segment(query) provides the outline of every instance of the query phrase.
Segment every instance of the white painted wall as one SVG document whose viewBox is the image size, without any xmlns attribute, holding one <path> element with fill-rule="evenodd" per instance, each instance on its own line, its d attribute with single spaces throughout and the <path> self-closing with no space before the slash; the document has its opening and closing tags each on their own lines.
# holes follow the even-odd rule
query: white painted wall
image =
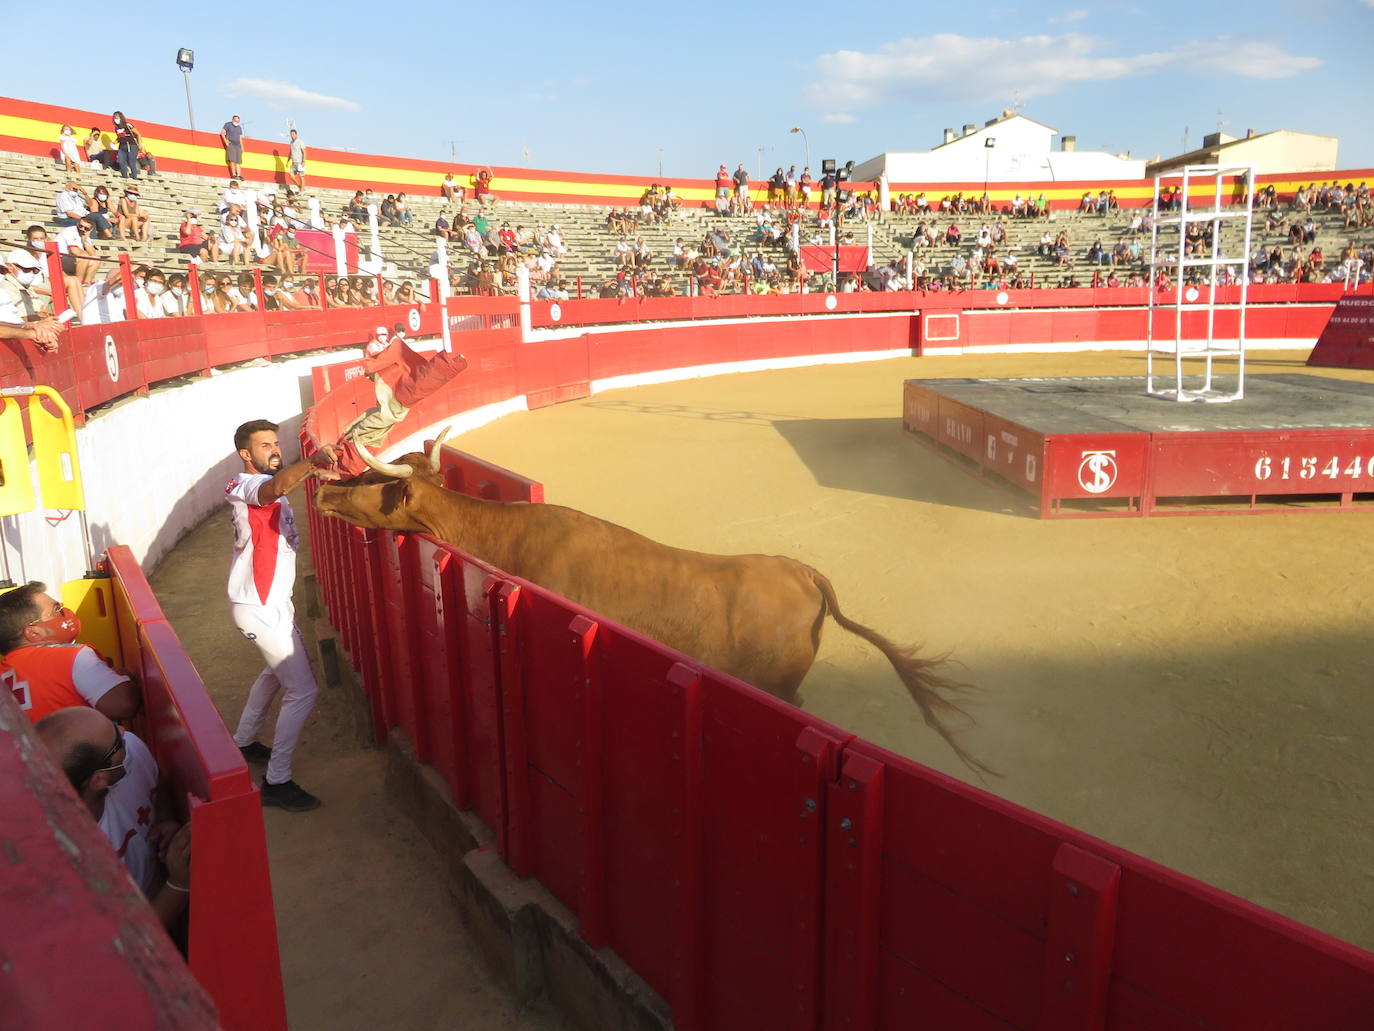
<svg viewBox="0 0 1374 1031">
<path fill-rule="evenodd" d="M 927 152 L 893 152 L 881 154 L 855 167 L 855 180 L 870 181 L 885 173 L 890 183 L 980 183 L 986 179 L 989 183 L 1035 181 L 1143 179 L 1145 160 L 1120 158 L 1105 152 L 1052 150 L 1054 131 L 1051 127 L 1017 116 L 986 126 Z M 984 145 L 990 137 L 996 144 L 990 149 Z"/>
<path fill-rule="evenodd" d="M 361 356 L 360 350 L 347 350 L 218 372 L 209 377 L 153 390 L 148 396 L 127 399 L 92 417 L 76 434 L 93 548 L 96 558 L 111 543 L 127 544 L 147 571 L 155 567 L 180 538 L 223 502 L 223 487 L 241 467 L 231 444 L 235 427 L 253 418 L 266 418 L 281 424 L 280 434 L 288 454 L 293 454 L 303 410 L 311 403 L 311 368 Z M 35 579 L 54 584 L 80 577 L 86 567 L 77 512 L 56 526 L 48 525 L 50 513 L 40 510 L 3 519 L 4 544 L 13 580 L 20 583 Z M 226 522 L 226 566 L 230 538 Z"/>
</svg>

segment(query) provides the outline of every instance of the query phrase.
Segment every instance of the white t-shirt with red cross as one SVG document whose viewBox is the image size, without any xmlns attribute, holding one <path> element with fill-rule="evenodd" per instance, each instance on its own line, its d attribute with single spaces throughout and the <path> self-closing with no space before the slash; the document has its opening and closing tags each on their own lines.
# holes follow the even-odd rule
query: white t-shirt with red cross
<svg viewBox="0 0 1374 1031">
<path fill-rule="evenodd" d="M 144 743 L 132 733 L 125 732 L 124 737 L 126 756 L 124 763 L 127 773 L 106 793 L 103 811 L 97 823 L 134 880 L 146 897 L 151 897 L 160 889 L 163 879 L 156 848 L 147 839 L 156 819 L 156 795 L 159 773 L 157 763 Z"/>
<path fill-rule="evenodd" d="M 290 502 L 283 496 L 266 505 L 256 505 L 259 488 L 273 478 L 269 474 L 241 473 L 228 483 L 225 490 L 234 532 L 234 549 L 228 584 L 230 603 L 275 606 L 289 605 L 295 578 L 295 561 L 300 539 Z"/>
</svg>

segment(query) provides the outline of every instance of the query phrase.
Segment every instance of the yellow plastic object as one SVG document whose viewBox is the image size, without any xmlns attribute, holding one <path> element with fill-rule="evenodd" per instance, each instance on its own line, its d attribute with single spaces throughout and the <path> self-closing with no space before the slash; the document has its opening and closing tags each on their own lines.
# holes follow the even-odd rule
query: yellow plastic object
<svg viewBox="0 0 1374 1031">
<path fill-rule="evenodd" d="M 113 581 L 106 578 L 91 578 L 70 581 L 61 585 L 60 593 L 49 591 L 61 599 L 63 605 L 77 614 L 81 621 L 82 629 L 79 639 L 81 643 L 91 645 L 119 669 L 127 671 L 123 658 L 123 649 L 115 610 Z"/>
<path fill-rule="evenodd" d="M 36 386 L 29 402 L 29 417 L 42 500 L 48 509 L 74 510 L 86 508 L 75 435 L 75 425 L 70 409 L 57 391 L 48 386 Z M 45 397 L 60 414 L 53 415 L 42 403 Z"/>
<path fill-rule="evenodd" d="M 29 462 L 20 402 L 14 397 L 0 396 L 0 517 L 28 511 L 35 507 L 36 502 L 32 479 L 29 473 Z"/>
</svg>

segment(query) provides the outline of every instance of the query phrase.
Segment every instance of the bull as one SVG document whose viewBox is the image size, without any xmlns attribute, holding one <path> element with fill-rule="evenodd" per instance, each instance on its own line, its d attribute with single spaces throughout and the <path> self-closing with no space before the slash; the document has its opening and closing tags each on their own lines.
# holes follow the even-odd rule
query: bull
<svg viewBox="0 0 1374 1031">
<path fill-rule="evenodd" d="M 884 654 L 919 708 L 927 725 L 939 734 L 970 769 L 980 774 L 993 772 L 961 746 L 944 720 L 950 714 L 967 715 L 952 698 L 969 687 L 940 674 L 946 658 L 925 658 L 842 614 L 831 582 L 815 568 L 785 556 L 715 555 L 666 546 L 625 528 L 577 510 L 551 504 L 508 503 L 471 497 L 445 488 L 439 473 L 439 450 L 447 430 L 435 442 L 429 454 L 410 452 L 393 463 L 381 461 L 360 445 L 357 451 L 372 471 L 350 481 L 319 485 L 313 502 L 319 512 L 365 528 L 424 533 L 631 628 L 698 661 L 794 704 L 799 686 L 814 662 L 827 614 L 844 629 L 864 639 Z"/>
</svg>

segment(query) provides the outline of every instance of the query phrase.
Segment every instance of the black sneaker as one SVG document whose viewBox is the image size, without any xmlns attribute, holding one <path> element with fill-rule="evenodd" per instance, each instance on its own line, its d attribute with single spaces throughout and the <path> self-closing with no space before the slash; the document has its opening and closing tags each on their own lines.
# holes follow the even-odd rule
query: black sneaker
<svg viewBox="0 0 1374 1031">
<path fill-rule="evenodd" d="M 254 740 L 249 744 L 238 748 L 244 758 L 248 763 L 265 764 L 270 760 L 272 749 Z"/>
<path fill-rule="evenodd" d="M 273 784 L 264 780 L 261 787 L 261 797 L 263 806 L 275 806 L 290 812 L 303 812 L 318 808 L 321 804 L 320 799 L 304 790 L 292 780 L 277 784 Z"/>
</svg>

